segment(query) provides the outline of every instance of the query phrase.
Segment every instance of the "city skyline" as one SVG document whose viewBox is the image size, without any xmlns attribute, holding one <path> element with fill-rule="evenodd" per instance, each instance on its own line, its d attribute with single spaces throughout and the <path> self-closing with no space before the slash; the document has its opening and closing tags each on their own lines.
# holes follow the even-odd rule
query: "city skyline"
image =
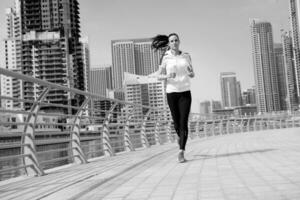
<svg viewBox="0 0 300 200">
<path fill-rule="evenodd" d="M 167 34 L 171 32 L 178 32 L 182 40 L 181 49 L 190 53 L 192 57 L 196 75 L 192 82 L 193 108 L 198 110 L 198 103 L 203 100 L 210 99 L 220 100 L 221 98 L 218 74 L 223 71 L 235 71 L 241 83 L 243 90 L 254 86 L 253 70 L 249 24 L 249 18 L 261 18 L 272 22 L 275 43 L 280 41 L 280 29 L 291 30 L 288 19 L 289 13 L 288 1 L 268 0 L 261 1 L 253 0 L 247 2 L 234 0 L 226 1 L 190 1 L 186 2 L 178 1 L 138 1 L 134 0 L 124 1 L 114 0 L 116 1 L 88 1 L 79 0 L 82 36 L 89 36 L 91 59 L 91 66 L 100 65 L 112 62 L 110 44 L 112 40 L 153 37 L 157 34 Z M 4 9 L 11 6 L 14 0 L 3 0 L 0 4 L 0 8 L 3 14 L 1 18 L 2 22 L 4 22 L 5 16 Z M 1 33 L 0 37 L 3 39 L 5 35 L 3 31 L 5 23 L 1 23 Z M 126 12 L 129 8 L 135 10 L 135 12 Z M 173 17 L 179 15 L 176 19 Z M 152 12 L 144 12 L 149 10 Z"/>
</svg>

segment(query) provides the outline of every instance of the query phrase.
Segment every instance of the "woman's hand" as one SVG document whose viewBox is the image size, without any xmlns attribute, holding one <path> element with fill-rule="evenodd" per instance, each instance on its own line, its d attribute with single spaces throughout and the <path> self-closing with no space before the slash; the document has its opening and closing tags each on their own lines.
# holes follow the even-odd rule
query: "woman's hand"
<svg viewBox="0 0 300 200">
<path fill-rule="evenodd" d="M 187 68 L 187 72 L 189 73 L 187 73 L 189 77 L 193 78 L 195 76 L 192 66 L 188 66 Z"/>
<path fill-rule="evenodd" d="M 175 78 L 176 77 L 176 73 L 170 73 L 168 76 L 168 78 Z"/>
</svg>

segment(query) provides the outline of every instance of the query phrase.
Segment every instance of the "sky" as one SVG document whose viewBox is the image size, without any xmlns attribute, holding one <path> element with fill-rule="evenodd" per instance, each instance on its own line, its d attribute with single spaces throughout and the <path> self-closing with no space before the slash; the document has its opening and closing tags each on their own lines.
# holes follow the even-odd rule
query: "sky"
<svg viewBox="0 0 300 200">
<path fill-rule="evenodd" d="M 81 29 L 81 35 L 89 37 L 91 64 L 92 67 L 101 66 L 112 63 L 111 56 L 111 40 L 122 39 L 151 38 L 158 34 L 167 34 L 175 32 L 179 34 L 181 42 L 180 46 L 180 50 L 190 53 L 192 58 L 193 66 L 196 75 L 192 82 L 191 88 L 193 101 L 192 106 L 192 112 L 199 112 L 199 102 L 206 100 L 221 100 L 221 94 L 219 76 L 221 72 L 235 72 L 243 90 L 250 88 L 254 85 L 254 80 L 249 23 L 249 18 L 256 18 L 266 20 L 272 23 L 273 30 L 274 42 L 280 42 L 281 29 L 288 31 L 290 30 L 289 14 L 289 0 L 79 0 Z M 5 39 L 5 8 L 13 6 L 14 0 L 0 0 L 0 38 Z M 2 66 L 4 58 L 3 48 L 1 48 L 0 56 Z"/>
</svg>

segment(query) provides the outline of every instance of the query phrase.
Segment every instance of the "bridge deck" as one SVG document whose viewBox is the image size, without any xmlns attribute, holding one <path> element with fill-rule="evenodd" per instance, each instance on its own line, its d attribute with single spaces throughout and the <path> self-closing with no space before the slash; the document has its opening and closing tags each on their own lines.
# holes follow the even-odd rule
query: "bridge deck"
<svg viewBox="0 0 300 200">
<path fill-rule="evenodd" d="M 20 199 L 24 200 L 41 199 L 88 199 L 92 200 L 99 199 L 109 199 L 113 200 L 126 199 L 134 199 L 138 200 L 149 199 L 161 200 L 168 199 L 190 200 L 197 199 L 205 200 L 218 199 L 260 199 L 264 200 L 295 199 L 300 200 L 300 136 L 299 129 L 284 129 L 278 130 L 233 134 L 202 139 L 191 140 L 188 142 L 186 156 L 189 162 L 183 163 L 177 163 L 176 159 L 178 150 L 175 143 L 151 147 L 151 148 L 99 159 L 83 165 L 74 165 L 51 171 L 45 176 L 39 177 L 24 177 L 0 182 L 0 199 Z"/>
</svg>

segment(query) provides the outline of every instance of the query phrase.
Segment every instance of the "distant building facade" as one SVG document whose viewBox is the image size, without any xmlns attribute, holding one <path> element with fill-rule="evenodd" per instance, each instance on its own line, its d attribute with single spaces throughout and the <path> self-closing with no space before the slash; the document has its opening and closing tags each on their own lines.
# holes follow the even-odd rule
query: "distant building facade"
<svg viewBox="0 0 300 200">
<path fill-rule="evenodd" d="M 241 104 L 241 96 L 240 85 L 237 80 L 236 77 L 236 73 L 232 72 L 223 72 L 220 74 L 221 94 L 222 100 L 222 104 L 224 108 L 230 108 L 238 106 L 242 105 Z"/>
<path fill-rule="evenodd" d="M 271 23 L 264 21 L 256 19 L 252 19 L 250 22 L 251 35 L 252 47 L 252 56 L 253 60 L 254 74 L 256 90 L 256 101 L 258 109 L 258 112 L 267 112 L 276 111 L 280 110 L 280 103 L 278 87 L 277 72 L 275 63 L 273 43 L 273 36 Z"/>
<path fill-rule="evenodd" d="M 112 54 L 112 66 L 113 88 L 118 89 L 123 87 L 122 83 L 124 79 L 124 71 L 132 74 L 143 75 L 148 75 L 156 71 L 157 71 L 162 54 L 162 51 L 155 51 L 151 49 L 151 45 L 152 41 L 149 37 L 145 39 L 136 39 L 114 40 L 111 42 Z"/>
<path fill-rule="evenodd" d="M 293 56 L 294 70 L 296 83 L 297 95 L 298 99 L 300 99 L 299 96 L 300 98 L 300 23 L 299 19 L 300 11 L 300 1 L 298 0 L 289 0 L 290 9 L 289 14 L 290 12 L 290 21 L 292 33 L 292 38 L 291 36 L 292 41 L 293 51 Z"/>
<path fill-rule="evenodd" d="M 222 108 L 222 105 L 220 101 L 216 101 L 212 100 L 210 101 L 204 101 L 200 103 L 200 114 L 203 114 L 204 115 L 213 113 L 214 110 L 218 110 Z"/>
<path fill-rule="evenodd" d="M 5 64 L 7 68 L 23 74 L 68 87 L 86 91 L 85 70 L 83 61 L 81 44 L 79 40 L 80 36 L 79 5 L 78 0 L 63 0 L 59 1 L 55 0 L 15 0 L 15 7 L 7 9 L 6 13 L 7 19 L 7 38 L 5 39 L 6 47 L 6 60 L 11 60 Z M 28 100 L 33 100 L 37 99 L 44 88 L 27 81 L 21 82 L 15 80 L 5 81 L 10 83 L 12 88 L 10 94 L 13 97 L 22 98 Z M 83 102 L 84 97 L 71 95 L 66 91 L 58 89 L 52 89 L 47 96 L 45 100 L 51 103 L 79 105 Z M 12 106 L 26 110 L 31 108 L 31 103 L 18 104 L 14 101 Z M 68 112 L 69 110 L 62 109 L 58 112 Z M 47 110 L 52 112 L 53 108 Z"/>
<path fill-rule="evenodd" d="M 159 109 L 157 112 L 153 112 L 152 114 L 162 115 L 158 112 L 162 110 L 166 110 L 168 108 L 167 105 L 165 89 L 165 82 L 161 81 L 157 81 L 156 78 L 149 78 L 145 76 L 142 76 L 128 73 L 124 73 L 125 101 L 133 103 L 147 106 Z M 142 117 L 146 113 L 148 109 L 144 109 L 136 107 L 133 111 L 131 106 L 128 111 L 129 112 L 134 112 L 136 118 Z"/>
<path fill-rule="evenodd" d="M 300 109 L 298 108 L 299 102 L 297 92 L 297 86 L 296 75 L 295 66 L 294 68 L 295 63 L 293 60 L 293 51 L 292 38 L 290 33 L 287 33 L 283 32 L 281 36 L 281 38 L 283 49 L 284 67 L 285 71 L 286 89 L 286 102 L 287 110 L 291 110 L 291 111 Z"/>
</svg>

